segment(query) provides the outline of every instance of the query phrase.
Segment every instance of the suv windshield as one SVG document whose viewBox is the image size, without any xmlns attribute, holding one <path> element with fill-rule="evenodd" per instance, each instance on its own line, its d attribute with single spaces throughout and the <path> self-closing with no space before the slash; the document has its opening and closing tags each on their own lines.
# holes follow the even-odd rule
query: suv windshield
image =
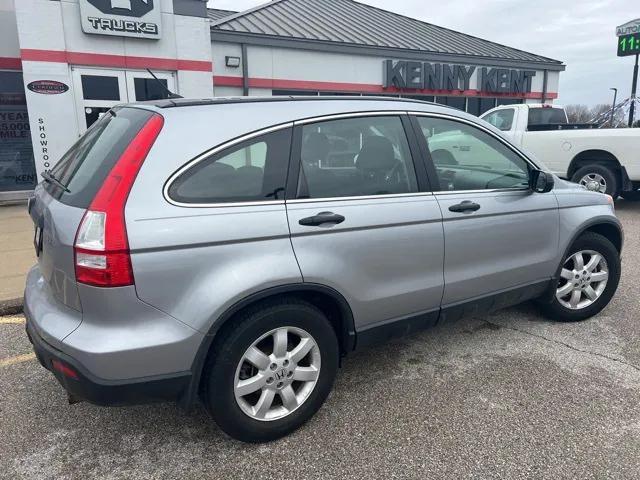
<svg viewBox="0 0 640 480">
<path fill-rule="evenodd" d="M 51 172 L 56 181 L 44 181 L 44 188 L 53 196 L 62 202 L 69 205 L 82 208 L 87 208 L 106 177 L 129 144 L 151 116 L 152 112 L 145 110 L 133 108 L 117 108 L 105 114 L 74 144 L 53 168 Z"/>
</svg>

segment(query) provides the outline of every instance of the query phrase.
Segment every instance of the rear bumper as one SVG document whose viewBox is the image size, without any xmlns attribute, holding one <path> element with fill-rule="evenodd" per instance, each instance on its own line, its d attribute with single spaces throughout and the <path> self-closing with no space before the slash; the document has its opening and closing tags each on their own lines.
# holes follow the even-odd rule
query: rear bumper
<svg viewBox="0 0 640 480">
<path fill-rule="evenodd" d="M 36 265 L 29 274 L 24 297 L 24 311 L 27 333 L 41 364 L 53 373 L 66 390 L 72 395 L 99 405 L 117 405 L 147 403 L 154 401 L 176 400 L 180 403 L 193 398 L 191 381 L 193 360 L 204 335 L 139 300 L 133 287 L 102 289 L 80 286 L 79 290 L 83 296 L 83 311 L 79 312 L 65 306 L 54 297 Z M 62 374 L 59 362 L 73 370 L 71 375 Z"/>
<path fill-rule="evenodd" d="M 187 392 L 191 379 L 191 374 L 183 374 L 160 376 L 138 379 L 132 382 L 123 382 L 98 379 L 87 371 L 85 367 L 73 358 L 50 345 L 40 337 L 33 327 L 31 321 L 27 315 L 26 331 L 39 361 L 42 366 L 53 373 L 58 381 L 69 394 L 77 399 L 104 406 L 131 405 L 158 401 L 179 400 Z M 54 368 L 54 362 L 60 362 L 69 369 L 65 375 L 58 369 Z"/>
</svg>

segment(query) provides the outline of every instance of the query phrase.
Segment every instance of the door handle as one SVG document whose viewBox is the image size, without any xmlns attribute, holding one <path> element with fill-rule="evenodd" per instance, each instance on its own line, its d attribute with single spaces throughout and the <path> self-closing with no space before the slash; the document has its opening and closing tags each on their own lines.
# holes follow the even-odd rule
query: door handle
<svg viewBox="0 0 640 480">
<path fill-rule="evenodd" d="M 305 226 L 319 226 L 323 224 L 330 223 L 337 224 L 341 223 L 345 221 L 345 217 L 341 215 L 330 212 L 320 212 L 319 214 L 301 219 L 298 224 Z"/>
<path fill-rule="evenodd" d="M 458 204 L 449 207 L 449 211 L 454 212 L 460 213 L 469 212 L 473 212 L 478 210 L 481 208 L 480 205 L 474 202 L 466 200 Z"/>
</svg>

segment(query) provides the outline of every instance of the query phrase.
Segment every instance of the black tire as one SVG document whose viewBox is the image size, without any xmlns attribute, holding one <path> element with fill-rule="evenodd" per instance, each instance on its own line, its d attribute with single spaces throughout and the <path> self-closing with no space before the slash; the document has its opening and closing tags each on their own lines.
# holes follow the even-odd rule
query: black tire
<svg viewBox="0 0 640 480">
<path fill-rule="evenodd" d="M 318 308 L 299 299 L 284 298 L 278 300 L 264 302 L 248 309 L 231 320 L 233 326 L 226 329 L 214 343 L 205 373 L 204 384 L 204 403 L 214 420 L 223 431 L 233 438 L 241 441 L 253 443 L 266 442 L 280 438 L 294 431 L 311 418 L 320 408 L 326 399 L 332 388 L 339 364 L 339 352 L 338 341 L 334 330 L 327 318 Z M 274 329 L 287 326 L 296 327 L 304 330 L 312 336 L 320 350 L 321 364 L 319 376 L 314 388 L 306 399 L 297 409 L 280 419 L 269 421 L 257 420 L 244 413 L 237 402 L 234 393 L 234 384 L 237 367 L 246 350 L 259 338 Z"/>
<path fill-rule="evenodd" d="M 602 176 L 606 183 L 606 189 L 605 193 L 612 196 L 614 200 L 620 195 L 620 187 L 617 173 L 611 168 L 605 165 L 597 164 L 588 164 L 578 169 L 571 178 L 571 181 L 575 183 L 580 183 L 580 180 L 586 176 L 592 174 L 596 174 Z"/>
<path fill-rule="evenodd" d="M 592 250 L 601 254 L 606 260 L 609 272 L 609 277 L 605 288 L 600 297 L 592 304 L 584 308 L 577 310 L 570 309 L 562 305 L 557 299 L 554 291 L 552 300 L 548 303 L 541 303 L 540 305 L 543 312 L 549 319 L 562 322 L 575 322 L 585 320 L 597 314 L 607 306 L 617 289 L 621 273 L 620 255 L 613 243 L 603 236 L 592 232 L 586 232 L 576 240 L 563 260 L 557 272 L 559 272 L 567 258 L 582 250 Z"/>
<path fill-rule="evenodd" d="M 622 192 L 621 195 L 625 200 L 630 201 L 640 201 L 640 190 L 634 190 L 636 191 L 632 191 Z"/>
</svg>

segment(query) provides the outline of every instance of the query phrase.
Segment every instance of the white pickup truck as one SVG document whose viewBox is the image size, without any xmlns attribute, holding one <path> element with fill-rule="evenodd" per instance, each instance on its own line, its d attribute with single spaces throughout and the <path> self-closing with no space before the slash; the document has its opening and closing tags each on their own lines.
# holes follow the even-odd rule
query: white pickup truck
<svg viewBox="0 0 640 480">
<path fill-rule="evenodd" d="M 608 194 L 616 198 L 620 195 L 629 200 L 640 200 L 640 129 L 597 129 L 590 125 L 576 125 L 568 123 L 566 112 L 562 107 L 547 105 L 521 104 L 500 106 L 486 112 L 481 118 L 501 130 L 510 141 L 543 162 L 556 174 L 561 177 L 583 185 L 592 190 Z"/>
</svg>

